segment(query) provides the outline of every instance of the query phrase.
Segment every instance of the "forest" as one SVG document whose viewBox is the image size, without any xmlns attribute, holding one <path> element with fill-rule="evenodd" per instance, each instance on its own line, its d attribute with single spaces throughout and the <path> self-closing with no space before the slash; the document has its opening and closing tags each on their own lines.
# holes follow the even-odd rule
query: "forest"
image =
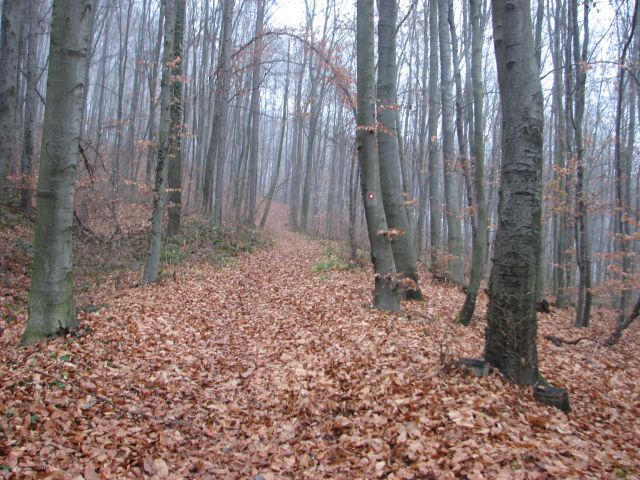
<svg viewBox="0 0 640 480">
<path fill-rule="evenodd" d="M 640 0 L 0 0 L 0 479 L 196 478 L 269 480 L 282 478 L 491 479 L 639 478 L 640 472 L 640 149 L 637 137 L 640 114 Z"/>
</svg>

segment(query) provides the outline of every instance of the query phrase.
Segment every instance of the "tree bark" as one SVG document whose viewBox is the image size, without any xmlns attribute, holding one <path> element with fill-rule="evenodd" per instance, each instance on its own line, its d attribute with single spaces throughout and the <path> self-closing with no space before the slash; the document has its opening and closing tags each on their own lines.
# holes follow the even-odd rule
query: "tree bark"
<svg viewBox="0 0 640 480">
<path fill-rule="evenodd" d="M 73 283 L 72 232 L 74 201 L 74 184 L 77 168 L 82 115 L 89 26 L 91 18 L 91 0 L 54 0 L 52 18 L 47 89 L 47 100 L 44 119 L 34 239 L 34 255 L 32 269 L 32 281 L 29 297 L 29 314 L 22 340 L 22 344 L 31 344 L 43 338 L 59 335 L 77 325 Z"/>
<path fill-rule="evenodd" d="M 438 135 L 438 122 L 440 107 L 440 92 L 438 88 L 439 59 L 438 36 L 438 0 L 430 0 L 429 31 L 430 42 L 429 49 L 429 70 L 428 93 L 429 102 L 428 109 L 428 135 L 429 175 L 430 221 L 430 264 L 432 271 L 438 272 L 444 267 L 441 263 L 440 258 L 443 246 L 442 220 L 443 212 L 443 206 L 441 186 L 441 165 L 439 160 Z"/>
<path fill-rule="evenodd" d="M 495 242 L 495 254 L 489 288 L 490 297 L 485 342 L 485 358 L 514 383 L 529 385 L 536 383 L 539 378 L 536 339 L 537 324 L 535 307 L 536 277 L 538 265 L 541 206 L 541 184 L 543 133 L 543 98 L 535 56 L 529 0 L 492 0 L 494 40 L 502 114 L 502 169 L 499 195 L 498 226 Z"/>
<path fill-rule="evenodd" d="M 572 119 L 575 138 L 576 154 L 575 218 L 576 256 L 579 274 L 578 289 L 578 297 L 575 322 L 575 327 L 588 327 L 590 322 L 590 313 L 592 301 L 591 282 L 591 266 L 588 217 L 585 180 L 585 148 L 583 138 L 583 122 L 585 106 L 586 69 L 589 37 L 589 25 L 588 21 L 589 1 L 585 0 L 583 5 L 584 17 L 583 25 L 584 33 L 582 47 L 580 47 L 577 2 L 570 2 L 572 27 L 575 80 L 575 98 Z"/>
<path fill-rule="evenodd" d="M 377 136 L 379 159 L 381 191 L 384 210 L 389 228 L 397 230 L 397 234 L 391 243 L 396 270 L 400 279 L 408 280 L 407 285 L 402 289 L 408 299 L 422 299 L 422 293 L 418 285 L 415 254 L 404 201 L 396 131 L 396 111 L 398 107 L 396 88 L 397 67 L 396 62 L 396 28 L 398 9 L 396 0 L 378 0 L 378 49 L 377 110 L 379 125 Z"/>
<path fill-rule="evenodd" d="M 36 90 L 37 82 L 36 64 L 38 49 L 38 29 L 40 10 L 38 0 L 28 0 L 27 9 L 29 13 L 27 24 L 26 61 L 26 86 L 24 108 L 23 147 L 21 158 L 22 187 L 21 192 L 21 209 L 31 215 L 33 208 L 33 183 L 32 179 L 33 171 L 34 130 L 38 99 Z"/>
<path fill-rule="evenodd" d="M 143 277 L 143 283 L 155 282 L 158 278 L 162 241 L 163 221 L 166 199 L 166 192 L 169 142 L 171 122 L 172 67 L 171 63 L 173 56 L 174 48 L 177 0 L 164 0 L 164 40 L 162 64 L 162 75 L 160 93 L 161 106 L 155 179 L 155 185 L 153 195 L 153 211 L 151 219 L 151 231 L 148 255 Z"/>
<path fill-rule="evenodd" d="M 214 127 L 210 140 L 216 149 L 215 158 L 216 162 L 214 214 L 214 223 L 218 226 L 222 226 L 222 214 L 224 186 L 224 177 L 227 148 L 226 138 L 227 134 L 228 110 L 231 69 L 231 41 L 234 0 L 224 0 L 223 13 L 222 44 L 216 82 L 216 98 L 215 102 L 216 108 L 213 121 Z"/>
<path fill-rule="evenodd" d="M 458 171 L 454 145 L 454 113 L 451 67 L 451 48 L 448 24 L 448 15 L 449 5 L 448 0 L 438 0 L 438 9 L 440 57 L 442 117 L 444 180 L 447 227 L 448 274 L 453 282 L 459 285 L 464 284 L 464 271 L 463 242 L 460 216 L 458 184 Z"/>
<path fill-rule="evenodd" d="M 382 310 L 395 311 L 399 310 L 400 300 L 395 274 L 395 267 L 388 229 L 381 198 L 380 175 L 376 137 L 377 127 L 375 109 L 375 67 L 374 44 L 374 0 L 357 0 L 357 35 L 356 39 L 357 49 L 357 122 L 356 137 L 358 156 L 361 172 L 361 187 L 371 251 L 371 258 L 375 273 L 374 306 Z"/>
<path fill-rule="evenodd" d="M 4 0 L 2 7 L 0 42 L 0 194 L 5 186 L 7 172 L 11 161 L 13 141 L 16 133 L 16 108 L 18 91 L 17 86 L 18 67 L 19 61 L 18 48 L 22 6 L 19 1 Z"/>
<path fill-rule="evenodd" d="M 473 250 L 470 280 L 465 302 L 459 315 L 459 322 L 467 326 L 471 321 L 475 308 L 478 293 L 484 270 L 484 260 L 486 253 L 487 226 L 488 220 L 484 189 L 484 112 L 483 108 L 484 90 L 482 79 L 482 58 L 483 36 L 480 19 L 480 6 L 481 0 L 470 0 L 472 39 L 472 62 L 471 69 L 473 97 L 473 111 L 474 115 L 473 132 L 472 159 L 475 165 L 474 174 L 476 213 L 476 227 L 473 242 Z"/>
<path fill-rule="evenodd" d="M 183 88 L 183 47 L 186 10 L 186 0 L 176 0 L 176 19 L 175 24 L 172 67 L 171 103 L 170 112 L 171 121 L 169 151 L 167 160 L 169 164 L 168 169 L 168 217 L 167 236 L 171 237 L 179 233 L 181 221 L 182 203 L 182 138 L 184 129 L 182 124 Z"/>
<path fill-rule="evenodd" d="M 248 214 L 247 221 L 249 225 L 255 225 L 258 175 L 259 146 L 260 126 L 260 94 L 261 68 L 263 45 L 264 41 L 262 36 L 263 32 L 265 0 L 258 0 L 255 31 L 255 38 L 253 55 L 252 88 L 250 109 L 251 113 L 251 140 L 249 156 L 249 191 Z"/>
</svg>

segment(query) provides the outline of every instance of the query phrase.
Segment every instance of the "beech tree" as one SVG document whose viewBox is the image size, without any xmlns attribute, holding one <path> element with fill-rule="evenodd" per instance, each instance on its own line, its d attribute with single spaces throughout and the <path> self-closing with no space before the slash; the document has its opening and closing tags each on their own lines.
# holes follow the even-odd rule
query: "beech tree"
<svg viewBox="0 0 640 480">
<path fill-rule="evenodd" d="M 374 305 L 383 310 L 398 311 L 400 304 L 399 292 L 395 276 L 396 271 L 391 244 L 391 235 L 388 228 L 381 197 L 380 176 L 377 143 L 377 127 L 375 103 L 375 67 L 374 44 L 374 0 L 357 0 L 357 7 L 357 118 L 356 141 L 361 173 L 361 187 L 368 233 L 371 249 L 371 258 L 375 273 L 375 282 Z"/>
<path fill-rule="evenodd" d="M 18 41 L 22 8 L 18 1 L 4 1 L 2 5 L 0 40 L 0 193 L 3 188 L 12 153 L 13 138 L 16 133 L 15 124 L 17 89 L 17 80 L 19 59 L 18 52 Z"/>
<path fill-rule="evenodd" d="M 391 243 L 395 264 L 400 277 L 411 281 L 411 285 L 403 289 L 407 298 L 414 299 L 422 299 L 422 294 L 418 285 L 418 277 L 411 233 L 404 204 L 396 128 L 396 112 L 397 106 L 396 83 L 397 74 L 396 57 L 396 28 L 398 7 L 396 0 L 379 0 L 378 46 L 377 109 L 380 128 L 377 133 L 382 200 L 389 228 L 398 231 Z"/>
<path fill-rule="evenodd" d="M 537 324 L 535 304 L 536 298 L 536 277 L 539 259 L 543 130 L 543 99 L 534 47 L 529 0 L 492 0 L 494 44 L 498 75 L 502 121 L 502 165 L 498 212 L 498 228 L 495 241 L 495 251 L 489 287 L 489 300 L 485 346 L 485 358 L 514 383 L 533 385 L 539 380 L 536 339 Z"/>
<path fill-rule="evenodd" d="M 158 277 L 162 240 L 163 222 L 166 199 L 166 190 L 168 166 L 169 161 L 168 156 L 170 144 L 172 84 L 174 80 L 172 74 L 172 60 L 174 60 L 174 48 L 177 6 L 177 2 L 184 0 L 165 0 L 164 15 L 164 46 L 162 63 L 163 69 L 161 84 L 161 113 L 159 127 L 159 144 L 157 150 L 157 157 L 155 179 L 155 185 L 153 195 L 153 210 L 151 220 L 151 230 L 148 255 L 142 280 L 146 283 L 155 282 Z"/>
<path fill-rule="evenodd" d="M 31 344 L 43 338 L 58 335 L 77 325 L 73 283 L 72 240 L 72 230 L 74 203 L 74 185 L 79 155 L 79 147 L 85 84 L 86 57 L 89 40 L 88 36 L 91 17 L 91 0 L 54 0 L 52 18 L 46 102 L 37 193 L 36 221 L 34 237 L 34 255 L 32 269 L 32 281 L 29 297 L 29 314 L 22 340 L 23 344 Z"/>
</svg>

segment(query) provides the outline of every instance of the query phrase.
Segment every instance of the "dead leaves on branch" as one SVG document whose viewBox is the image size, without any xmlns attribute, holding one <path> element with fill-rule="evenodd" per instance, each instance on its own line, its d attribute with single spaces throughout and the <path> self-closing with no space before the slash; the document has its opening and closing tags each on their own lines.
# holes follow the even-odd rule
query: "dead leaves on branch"
<svg viewBox="0 0 640 480">
<path fill-rule="evenodd" d="M 236 264 L 219 269 L 203 263 L 179 270 L 181 280 L 123 291 L 104 302 L 110 305 L 96 312 L 81 312 L 81 320 L 94 331 L 79 338 L 69 337 L 23 349 L 16 348 L 25 314 L 8 326 L 0 344 L 0 478 L 264 478 L 512 479 L 524 478 L 601 478 L 638 475 L 640 445 L 637 434 L 640 388 L 637 329 L 630 329 L 623 345 L 612 349 L 600 349 L 591 342 L 559 347 L 544 341 L 539 343 L 541 370 L 550 381 L 571 389 L 572 415 L 536 404 L 529 391 L 507 384 L 496 374 L 477 379 L 458 370 L 444 371 L 442 362 L 481 354 L 484 326 L 480 320 L 467 329 L 452 322 L 465 296 L 454 288 L 420 280 L 428 301 L 407 303 L 398 316 L 371 310 L 371 271 L 338 270 L 322 281 L 311 269 L 323 246 L 285 233 L 274 248 L 242 257 Z M 541 315 L 541 335 L 571 336 L 571 314 L 554 308 L 554 315 Z M 610 326 L 598 320 L 587 334 L 596 337 Z M 481 298 L 478 315 L 482 317 L 485 305 Z"/>
</svg>

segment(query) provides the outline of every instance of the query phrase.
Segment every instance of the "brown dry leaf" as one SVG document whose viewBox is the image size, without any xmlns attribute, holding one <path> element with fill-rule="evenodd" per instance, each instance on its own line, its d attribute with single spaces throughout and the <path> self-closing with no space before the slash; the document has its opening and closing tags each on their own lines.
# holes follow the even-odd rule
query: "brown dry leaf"
<svg viewBox="0 0 640 480">
<path fill-rule="evenodd" d="M 634 325 L 625 335 L 623 343 L 612 349 L 596 348 L 588 342 L 560 349 L 542 339 L 547 333 L 573 339 L 572 311 L 556 309 L 540 316 L 538 349 L 542 374 L 553 383 L 569 388 L 573 411 L 569 416 L 536 403 L 528 392 L 508 383 L 496 374 L 479 379 L 444 370 L 440 359 L 480 356 L 483 349 L 486 296 L 480 295 L 477 316 L 469 329 L 452 323 L 465 297 L 456 287 L 437 283 L 423 270 L 419 281 L 427 302 L 404 302 L 400 314 L 387 314 L 371 309 L 372 270 L 331 271 L 322 282 L 309 268 L 321 255 L 324 245 L 280 229 L 274 247 L 245 255 L 225 268 L 204 264 L 179 267 L 178 280 L 122 290 L 96 288 L 78 303 L 109 305 L 97 312 L 79 314 L 88 333 L 24 348 L 18 346 L 27 311 L 19 310 L 0 338 L 0 466 L 0 478 L 56 478 L 220 478 L 456 478 L 607 478 L 617 475 L 640 477 L 640 437 L 637 424 L 640 393 L 640 329 Z M 582 335 L 596 337 L 609 330 L 615 318 L 602 308 Z M 19 290 L 11 289 L 11 296 L 26 299 L 27 273 Z M 3 313 L 8 294 L 0 291 Z M 285 208 L 276 205 L 274 210 L 286 218 Z"/>
</svg>

